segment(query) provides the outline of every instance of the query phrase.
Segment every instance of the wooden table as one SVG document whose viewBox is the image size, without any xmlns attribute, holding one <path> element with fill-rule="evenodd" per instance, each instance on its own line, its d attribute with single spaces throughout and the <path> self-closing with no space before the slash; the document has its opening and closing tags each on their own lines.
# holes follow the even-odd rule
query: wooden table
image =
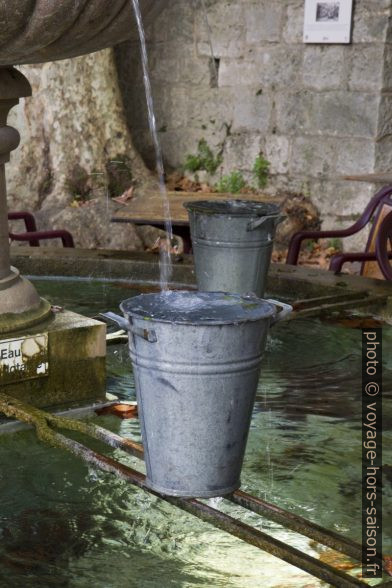
<svg viewBox="0 0 392 588">
<path fill-rule="evenodd" d="M 381 172 L 379 173 L 363 174 L 347 176 L 343 176 L 342 180 L 355 181 L 373 183 L 378 183 L 386 185 L 392 184 L 392 172 Z"/>
<path fill-rule="evenodd" d="M 215 193 L 193 192 L 185 192 L 169 191 L 168 196 L 170 207 L 170 214 L 174 233 L 184 239 L 184 249 L 186 253 L 190 251 L 191 245 L 188 212 L 183 206 L 185 203 L 203 200 L 231 200 L 236 199 L 257 201 L 258 202 L 269 202 L 280 203 L 281 199 L 274 198 L 270 196 L 259 194 L 237 194 Z M 161 193 L 158 191 L 149 193 L 146 195 L 134 197 L 130 203 L 117 211 L 112 218 L 112 222 L 127 222 L 142 225 L 152 225 L 165 229 L 165 212 Z"/>
</svg>

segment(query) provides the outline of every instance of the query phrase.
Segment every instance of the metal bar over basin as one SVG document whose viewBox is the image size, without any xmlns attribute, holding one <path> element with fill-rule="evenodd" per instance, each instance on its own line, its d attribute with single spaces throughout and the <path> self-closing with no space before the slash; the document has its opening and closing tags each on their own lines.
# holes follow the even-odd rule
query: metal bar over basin
<svg viewBox="0 0 392 588">
<path fill-rule="evenodd" d="M 111 458 L 94 451 L 84 445 L 52 429 L 59 426 L 63 430 L 77 430 L 92 438 L 97 439 L 111 447 L 118 448 L 143 460 L 143 447 L 139 444 L 124 438 L 102 427 L 56 416 L 23 403 L 0 392 L 0 410 L 9 417 L 15 417 L 36 427 L 38 437 L 48 443 L 67 450 L 80 457 L 86 462 L 115 475 L 159 497 L 169 503 L 256 547 L 277 557 L 334 586 L 345 588 L 368 585 L 368 584 L 294 548 L 196 499 L 176 498 L 162 495 L 148 488 L 143 474 Z M 267 502 L 239 490 L 225 498 L 266 518 L 271 519 L 289 529 L 313 539 L 356 560 L 361 561 L 361 546 L 354 542 Z"/>
</svg>

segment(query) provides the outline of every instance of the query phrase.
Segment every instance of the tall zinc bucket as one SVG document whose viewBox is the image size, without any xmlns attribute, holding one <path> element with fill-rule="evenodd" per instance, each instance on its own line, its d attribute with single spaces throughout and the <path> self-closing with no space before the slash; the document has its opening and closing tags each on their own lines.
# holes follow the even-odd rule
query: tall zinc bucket
<svg viewBox="0 0 392 588">
<path fill-rule="evenodd" d="M 202 291 L 220 291 L 240 293 L 252 292 L 260 297 L 264 296 L 276 228 L 282 217 L 276 204 L 239 200 L 197 201 L 184 204 L 189 216 L 198 289 Z"/>
<path fill-rule="evenodd" d="M 140 295 L 125 301 L 121 305 L 129 333 L 130 353 L 133 365 L 147 471 L 147 482 L 150 488 L 164 494 L 189 497 L 208 497 L 219 496 L 232 492 L 240 486 L 240 474 L 259 375 L 260 365 L 269 327 L 289 312 L 292 307 L 273 301 L 260 300 L 254 297 L 220 293 L 180 292 L 164 292 L 157 294 Z"/>
</svg>

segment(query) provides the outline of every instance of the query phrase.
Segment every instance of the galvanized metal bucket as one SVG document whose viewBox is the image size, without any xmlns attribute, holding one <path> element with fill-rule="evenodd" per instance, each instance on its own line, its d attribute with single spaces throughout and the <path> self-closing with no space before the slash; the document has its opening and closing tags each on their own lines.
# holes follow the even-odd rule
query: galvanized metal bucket
<svg viewBox="0 0 392 588">
<path fill-rule="evenodd" d="M 139 295 L 120 304 L 126 320 L 109 313 L 105 316 L 113 317 L 129 331 L 130 354 L 133 365 L 147 471 L 147 483 L 152 490 L 168 495 L 190 497 L 207 497 L 220 496 L 232 492 L 240 486 L 240 474 L 259 375 L 260 365 L 269 327 L 290 312 L 291 307 L 282 303 L 234 294 L 190 292 L 164 292 L 157 294 Z"/>
<path fill-rule="evenodd" d="M 220 291 L 240 293 L 251 292 L 262 298 L 265 293 L 266 282 L 277 224 L 284 218 L 275 204 L 241 200 L 229 200 L 225 201 L 197 201 L 184 204 L 189 216 L 198 289 L 202 291 Z"/>
</svg>

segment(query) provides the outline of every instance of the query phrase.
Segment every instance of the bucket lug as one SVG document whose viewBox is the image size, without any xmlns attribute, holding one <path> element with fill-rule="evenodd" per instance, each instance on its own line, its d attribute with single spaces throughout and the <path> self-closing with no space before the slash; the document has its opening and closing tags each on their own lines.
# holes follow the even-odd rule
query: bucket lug
<svg viewBox="0 0 392 588">
<path fill-rule="evenodd" d="M 112 312 L 108 312 L 104 313 L 99 313 L 99 316 L 101 316 L 117 324 L 122 329 L 126 331 L 129 331 L 129 324 L 127 320 L 123 317 Z"/>
<path fill-rule="evenodd" d="M 145 328 L 136 327 L 133 325 L 129 325 L 128 330 L 133 334 L 142 338 L 151 343 L 155 343 L 157 342 L 157 338 L 156 333 L 154 330 L 150 330 Z"/>
<path fill-rule="evenodd" d="M 271 326 L 283 320 L 292 312 L 293 308 L 291 305 L 272 299 L 267 299 L 266 301 L 272 304 L 276 307 L 281 309 L 272 320 L 271 325 Z"/>
<path fill-rule="evenodd" d="M 105 313 L 100 313 L 100 316 L 104 317 L 117 324 L 124 330 L 142 338 L 149 342 L 153 343 L 157 342 L 157 337 L 155 331 L 144 328 L 136 327 L 129 322 L 123 317 L 112 312 L 107 312 Z"/>
<path fill-rule="evenodd" d="M 247 226 L 247 231 L 252 231 L 259 227 L 263 225 L 265 221 L 273 219 L 275 223 L 275 227 L 276 226 L 286 218 L 288 218 L 284 215 L 272 215 L 268 216 L 263 216 L 249 222 Z"/>
</svg>

